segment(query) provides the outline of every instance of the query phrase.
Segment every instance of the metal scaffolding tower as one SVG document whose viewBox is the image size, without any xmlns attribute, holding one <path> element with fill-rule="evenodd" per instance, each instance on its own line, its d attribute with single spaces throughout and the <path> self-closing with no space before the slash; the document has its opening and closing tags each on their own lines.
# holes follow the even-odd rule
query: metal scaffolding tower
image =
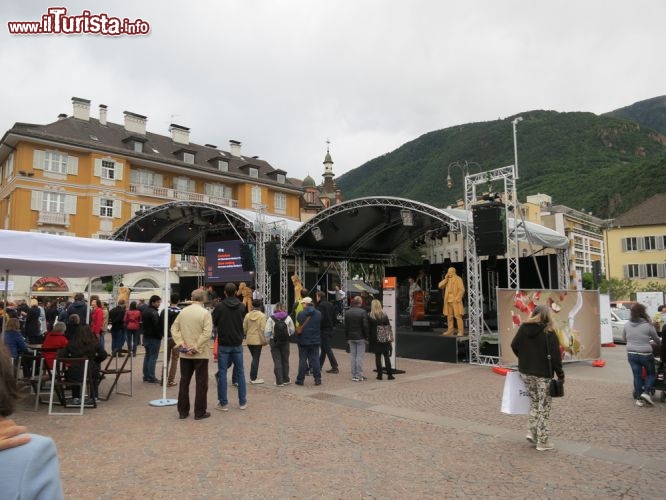
<svg viewBox="0 0 666 500">
<path fill-rule="evenodd" d="M 510 230 L 508 222 L 510 212 L 518 210 L 514 169 L 512 165 L 476 174 L 466 175 L 465 180 L 465 207 L 468 219 L 464 229 L 467 273 L 468 316 L 470 363 L 488 365 L 493 365 L 499 363 L 499 356 L 485 356 L 480 353 L 481 338 L 483 333 L 483 301 L 481 281 L 481 267 L 480 260 L 477 254 L 474 236 L 474 228 L 469 209 L 478 202 L 477 191 L 477 185 L 490 184 L 495 181 L 503 181 L 503 197 L 505 209 L 507 256 L 507 280 L 510 288 L 519 288 L 519 283 L 518 252 L 519 254 L 517 232 L 514 224 L 514 230 Z"/>
</svg>

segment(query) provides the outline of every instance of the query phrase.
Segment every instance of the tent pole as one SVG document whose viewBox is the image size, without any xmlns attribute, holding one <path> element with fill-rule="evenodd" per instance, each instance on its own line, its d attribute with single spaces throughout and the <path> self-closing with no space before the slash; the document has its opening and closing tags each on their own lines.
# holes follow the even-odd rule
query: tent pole
<svg viewBox="0 0 666 500">
<path fill-rule="evenodd" d="M 172 406 L 177 404 L 177 399 L 167 399 L 167 363 L 170 357 L 170 353 L 168 351 L 168 307 L 170 295 L 169 268 L 165 268 L 163 296 L 163 300 L 162 303 L 165 304 L 162 312 L 164 315 L 163 327 L 164 325 L 162 346 L 163 352 L 162 383 L 162 398 L 157 400 L 153 400 L 148 403 L 152 406 Z"/>
</svg>

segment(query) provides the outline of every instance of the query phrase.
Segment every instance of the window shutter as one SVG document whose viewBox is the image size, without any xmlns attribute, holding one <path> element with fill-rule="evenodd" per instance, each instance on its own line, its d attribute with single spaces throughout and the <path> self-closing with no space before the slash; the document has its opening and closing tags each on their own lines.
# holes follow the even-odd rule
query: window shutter
<svg viewBox="0 0 666 500">
<path fill-rule="evenodd" d="M 36 169 L 40 170 L 44 170 L 45 156 L 45 152 L 42 150 L 34 150 L 33 155 L 33 168 Z"/>
<path fill-rule="evenodd" d="M 74 195 L 66 195 L 65 198 L 65 213 L 67 214 L 74 215 L 76 214 L 77 202 L 77 197 Z"/>
<path fill-rule="evenodd" d="M 662 263 L 658 263 L 660 264 L 657 264 L 657 277 L 661 278 L 665 278 L 666 276 L 666 264 Z"/>
<path fill-rule="evenodd" d="M 657 236 L 656 239 L 656 249 L 659 250 L 664 250 L 664 236 Z"/>
<path fill-rule="evenodd" d="M 99 177 L 101 176 L 101 172 L 102 160 L 98 158 L 94 160 L 94 170 L 93 175 L 97 177 Z"/>
<path fill-rule="evenodd" d="M 629 278 L 629 272 L 628 270 L 629 266 L 627 265 L 623 265 L 623 276 L 625 279 Z"/>
<path fill-rule="evenodd" d="M 100 215 L 100 201 L 99 197 L 93 197 L 92 212 L 93 215 L 98 216 Z"/>
<path fill-rule="evenodd" d="M 621 243 L 623 253 L 627 251 L 627 238 L 622 238 Z"/>
<path fill-rule="evenodd" d="M 647 276 L 647 269 L 645 264 L 639 264 L 638 267 L 638 277 L 641 278 L 646 278 Z"/>
<path fill-rule="evenodd" d="M 121 218 L 122 208 L 122 204 L 121 200 L 114 200 L 113 203 L 113 214 L 114 218 Z"/>
<path fill-rule="evenodd" d="M 43 197 L 43 192 L 41 191 L 34 190 L 31 194 L 31 210 L 41 211 L 42 209 Z"/>
<path fill-rule="evenodd" d="M 72 156 L 68 156 L 67 161 L 67 173 L 70 175 L 78 175 L 78 157 Z"/>
<path fill-rule="evenodd" d="M 118 180 L 122 180 L 123 178 L 123 164 L 119 162 L 115 162 L 115 179 Z"/>
<path fill-rule="evenodd" d="M 645 242 L 644 238 L 640 237 L 638 237 L 636 238 L 637 244 L 637 249 L 640 251 L 645 250 Z"/>
</svg>

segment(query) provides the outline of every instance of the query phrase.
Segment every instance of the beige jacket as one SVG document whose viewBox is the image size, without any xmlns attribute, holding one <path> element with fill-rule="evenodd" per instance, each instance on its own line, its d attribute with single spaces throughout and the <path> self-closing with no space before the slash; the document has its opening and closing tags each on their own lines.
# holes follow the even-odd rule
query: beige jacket
<svg viewBox="0 0 666 500">
<path fill-rule="evenodd" d="M 177 316 L 171 328 L 171 332 L 176 346 L 185 345 L 189 347 L 196 347 L 198 354 L 190 354 L 180 353 L 186 359 L 209 359 L 212 355 L 211 343 L 212 323 L 211 313 L 199 302 L 192 302 L 192 304 L 184 308 Z"/>
<path fill-rule="evenodd" d="M 246 314 L 243 321 L 243 327 L 246 338 L 246 345 L 262 345 L 261 336 L 263 336 L 266 323 L 267 320 L 266 315 L 257 309 L 254 309 Z"/>
</svg>

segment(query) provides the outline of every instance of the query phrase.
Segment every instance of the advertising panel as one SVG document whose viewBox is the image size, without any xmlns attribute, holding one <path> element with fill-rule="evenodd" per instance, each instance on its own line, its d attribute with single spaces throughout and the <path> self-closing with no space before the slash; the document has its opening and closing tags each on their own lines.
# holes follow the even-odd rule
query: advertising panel
<svg viewBox="0 0 666 500">
<path fill-rule="evenodd" d="M 211 284 L 233 282 L 253 282 L 254 278 L 254 271 L 244 271 L 241 256 L 241 240 L 227 240 L 229 241 L 207 242 L 205 246 L 206 266 L 206 282 Z"/>
<path fill-rule="evenodd" d="M 545 290 L 526 290 L 498 289 L 498 328 L 500 344 L 500 362 L 504 365 L 517 365 L 517 359 L 510 347 L 513 339 L 520 325 L 526 320 L 537 305 L 545 305 L 549 307 L 554 328 L 560 343 L 560 352 L 563 361 L 578 361 L 599 358 L 601 349 L 600 334 L 601 328 L 599 291 Z"/>
</svg>

